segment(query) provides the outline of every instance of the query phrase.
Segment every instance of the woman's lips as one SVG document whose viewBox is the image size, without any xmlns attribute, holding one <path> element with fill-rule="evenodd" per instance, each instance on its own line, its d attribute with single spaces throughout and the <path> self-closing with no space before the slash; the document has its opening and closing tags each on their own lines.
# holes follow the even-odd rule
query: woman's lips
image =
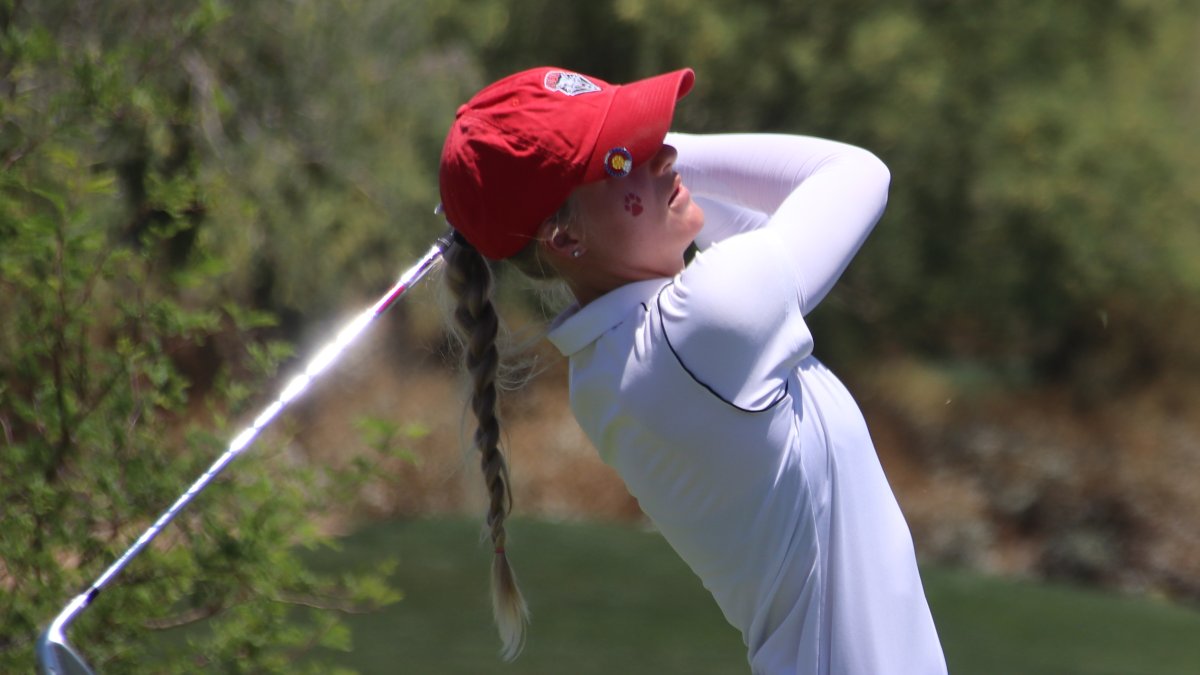
<svg viewBox="0 0 1200 675">
<path fill-rule="evenodd" d="M 681 177 L 676 173 L 674 183 L 674 189 L 670 196 L 668 203 L 669 207 L 674 205 L 683 190 L 685 189 L 682 183 Z"/>
</svg>

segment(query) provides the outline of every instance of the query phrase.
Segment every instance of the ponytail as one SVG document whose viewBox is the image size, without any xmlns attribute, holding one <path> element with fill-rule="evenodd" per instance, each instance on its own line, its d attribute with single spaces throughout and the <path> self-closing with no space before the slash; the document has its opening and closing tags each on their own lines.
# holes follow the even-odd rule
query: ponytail
<svg viewBox="0 0 1200 675">
<path fill-rule="evenodd" d="M 499 352 L 496 344 L 499 327 L 499 319 L 492 302 L 493 274 L 485 259 L 471 245 L 456 237 L 444 252 L 446 283 L 455 300 L 454 323 L 464 342 L 464 363 L 472 384 L 471 407 L 478 424 L 472 442 L 480 454 L 480 463 L 489 497 L 486 522 L 493 551 L 491 574 L 491 590 L 494 619 L 502 641 L 502 657 L 507 661 L 514 660 L 523 648 L 528 611 L 507 555 L 505 521 L 512 507 L 508 467 L 499 446 L 498 392 Z"/>
</svg>

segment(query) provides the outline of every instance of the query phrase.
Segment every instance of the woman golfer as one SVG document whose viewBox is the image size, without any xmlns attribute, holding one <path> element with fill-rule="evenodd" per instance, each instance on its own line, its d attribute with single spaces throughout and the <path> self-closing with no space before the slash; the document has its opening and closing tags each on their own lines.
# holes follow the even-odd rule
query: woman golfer
<svg viewBox="0 0 1200 675">
<path fill-rule="evenodd" d="M 456 235 L 446 252 L 446 280 L 456 300 L 478 429 L 474 437 L 490 494 L 494 609 L 507 657 L 515 656 L 522 643 L 526 610 L 506 556 L 504 520 L 511 506 L 506 467 L 498 446 L 496 316 L 491 303 L 491 261 L 508 260 L 527 275 L 563 280 L 578 301 L 551 326 L 548 339 L 570 360 L 570 405 L 579 424 L 677 553 L 703 581 L 729 622 L 741 631 L 753 673 L 920 674 L 945 672 L 945 662 L 919 577 L 911 537 L 881 468 L 861 413 L 841 382 L 813 356 L 813 339 L 804 319 L 830 290 L 883 212 L 890 177 L 885 165 L 865 150 L 818 138 L 774 135 L 667 135 L 676 102 L 691 89 L 695 75 L 686 69 L 620 86 L 559 68 L 542 67 L 512 75 L 482 90 L 458 111 L 440 159 L 440 188 L 445 214 Z M 700 252 L 687 264 L 684 255 L 694 241 Z"/>
</svg>

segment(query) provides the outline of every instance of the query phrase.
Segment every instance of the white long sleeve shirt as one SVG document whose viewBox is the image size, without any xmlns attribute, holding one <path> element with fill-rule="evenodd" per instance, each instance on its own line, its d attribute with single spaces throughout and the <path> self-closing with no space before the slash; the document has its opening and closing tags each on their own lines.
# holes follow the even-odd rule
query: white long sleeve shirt
<svg viewBox="0 0 1200 675">
<path fill-rule="evenodd" d="M 666 140 L 680 151 L 676 166 L 706 216 L 696 258 L 677 277 L 630 283 L 558 318 L 549 338 L 570 361 L 570 404 L 579 424 L 674 549 L 700 578 L 730 623 L 742 632 L 753 674 L 912 674 L 945 673 L 945 662 L 919 577 L 910 533 L 884 475 L 860 410 L 841 382 L 812 355 L 813 340 L 804 318 L 830 290 L 883 212 L 890 176 L 883 164 L 867 151 L 831 141 L 800 136 L 671 134 Z"/>
</svg>

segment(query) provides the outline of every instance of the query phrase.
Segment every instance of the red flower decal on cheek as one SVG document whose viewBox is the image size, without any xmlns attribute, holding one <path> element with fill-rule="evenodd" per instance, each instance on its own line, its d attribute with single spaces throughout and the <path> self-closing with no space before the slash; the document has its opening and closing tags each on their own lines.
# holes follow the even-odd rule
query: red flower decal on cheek
<svg viewBox="0 0 1200 675">
<path fill-rule="evenodd" d="M 634 217 L 639 216 L 644 210 L 642 205 L 640 196 L 634 193 L 629 193 L 625 196 L 624 205 L 625 210 L 630 212 Z"/>
</svg>

